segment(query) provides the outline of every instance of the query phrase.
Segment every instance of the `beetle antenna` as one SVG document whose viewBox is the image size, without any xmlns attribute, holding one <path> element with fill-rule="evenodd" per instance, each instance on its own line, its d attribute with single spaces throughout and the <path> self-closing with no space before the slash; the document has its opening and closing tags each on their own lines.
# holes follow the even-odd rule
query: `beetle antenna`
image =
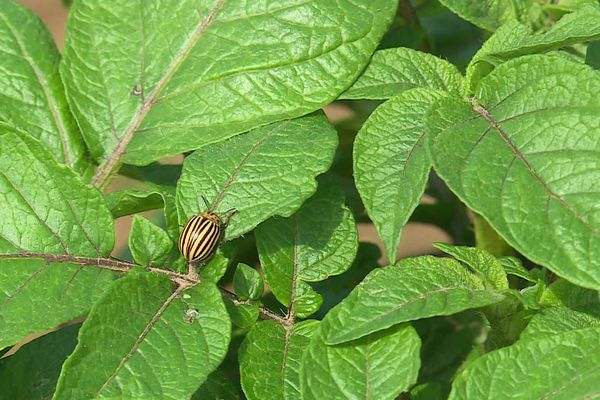
<svg viewBox="0 0 600 400">
<path fill-rule="evenodd" d="M 205 204 L 207 210 L 210 210 L 211 208 L 211 207 L 207 199 L 204 195 L 201 195 L 202 198 Z"/>
</svg>

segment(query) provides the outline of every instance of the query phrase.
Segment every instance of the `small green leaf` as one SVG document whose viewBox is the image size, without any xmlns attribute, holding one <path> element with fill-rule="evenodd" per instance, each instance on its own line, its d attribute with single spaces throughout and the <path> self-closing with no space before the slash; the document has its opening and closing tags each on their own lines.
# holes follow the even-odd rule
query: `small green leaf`
<svg viewBox="0 0 600 400">
<path fill-rule="evenodd" d="M 416 386 L 410 391 L 410 400 L 446 400 L 448 395 L 448 390 L 445 390 L 444 384 L 440 382 L 434 382 L 430 383 L 427 383 Z"/>
<path fill-rule="evenodd" d="M 5 0 L 0 8 L 0 36 L 2 40 L 0 51 L 2 62 L 0 69 L 0 121 L 5 122 L 25 132 L 39 140 L 42 144 L 57 161 L 70 167 L 80 174 L 85 175 L 91 172 L 91 160 L 87 152 L 75 120 L 70 112 L 58 70 L 60 55 L 48 30 L 39 18 L 30 10 L 16 1 Z"/>
<path fill-rule="evenodd" d="M 129 248 L 135 261 L 139 264 L 144 266 L 151 265 L 164 266 L 164 262 L 165 258 L 173 246 L 173 242 L 165 231 L 151 222 L 146 218 L 136 215 L 133 219 L 132 225 L 129 237 Z"/>
<path fill-rule="evenodd" d="M 532 35 L 528 28 L 515 21 L 505 24 L 491 37 L 484 44 L 471 61 L 467 69 L 466 78 L 470 93 L 475 90 L 479 81 L 497 66 L 510 59 L 529 54 L 548 52 L 567 46 L 600 38 L 600 7 L 583 7 L 582 9 L 564 16 L 547 31 Z"/>
<path fill-rule="evenodd" d="M 462 18 L 481 28 L 491 31 L 495 30 L 501 25 L 507 22 L 526 18 L 533 2 L 532 0 L 521 0 L 517 1 L 509 0 L 440 0 L 440 2 Z"/>
<path fill-rule="evenodd" d="M 101 165 L 94 182 L 101 185 L 120 162 L 141 165 L 157 159 L 217 142 L 262 125 L 307 114 L 331 102 L 358 77 L 393 19 L 397 4 L 395 0 L 375 0 L 367 2 L 318 0 L 310 1 L 254 2 L 250 5 L 241 0 L 171 1 L 157 3 L 91 0 L 75 3 L 70 12 L 61 71 L 71 106 L 94 157 Z"/>
<path fill-rule="evenodd" d="M 106 195 L 106 203 L 114 218 L 118 218 L 127 215 L 135 214 L 141 212 L 161 208 L 165 205 L 161 193 L 154 191 L 148 191 L 132 189 L 125 189 L 118 191 L 112 192 Z"/>
<path fill-rule="evenodd" d="M 313 336 L 302 359 L 301 380 L 302 398 L 308 400 L 315 400 L 340 398 L 349 399 L 394 399 L 416 382 L 420 365 L 419 352 L 421 342 L 415 330 L 409 325 L 404 325 L 373 334 L 355 341 L 336 346 L 328 346 L 318 332 Z"/>
<path fill-rule="evenodd" d="M 223 213 L 231 209 L 237 210 L 225 232 L 225 239 L 230 240 L 251 230 L 268 218 L 275 215 L 289 216 L 298 209 L 304 200 L 314 193 L 316 186 L 315 176 L 324 172 L 329 168 L 337 145 L 337 134 L 323 114 L 319 113 L 297 119 L 276 123 L 247 133 L 224 142 L 203 147 L 185 160 L 183 172 L 177 187 L 177 203 L 180 220 L 182 224 L 191 216 L 207 210 L 202 197 L 206 197 L 216 212 Z"/>
<path fill-rule="evenodd" d="M 518 342 L 514 345 L 485 354 L 474 361 L 455 379 L 449 400 L 481 399 L 498 400 L 565 399 L 576 399 L 593 398 L 600 390 L 600 357 L 595 356 L 600 353 L 600 328 L 589 328 Z"/>
<path fill-rule="evenodd" d="M 0 359 L 0 387 L 2 387 L 2 397 L 8 399 L 22 399 L 35 400 L 50 399 L 54 391 L 61 369 L 62 364 L 75 347 L 77 343 L 77 333 L 81 324 L 77 324 L 46 334 L 23 346 L 14 354 L 6 358 Z"/>
<path fill-rule="evenodd" d="M 357 286 L 350 295 L 328 313 L 322 323 L 323 337 L 327 343 L 334 344 L 350 341 L 402 322 L 441 315 L 450 315 L 468 309 L 478 308 L 501 301 L 505 298 L 501 293 L 485 289 L 481 280 L 468 272 L 455 260 L 425 256 L 405 259 L 392 266 L 377 269 L 371 272 L 362 283 Z"/>
<path fill-rule="evenodd" d="M 308 320 L 295 325 L 288 330 L 274 321 L 264 321 L 257 323 L 247 335 L 239 351 L 241 381 L 243 390 L 249 400 L 293 400 L 300 399 L 300 370 L 302 354 L 310 339 L 318 327 L 318 322 L 314 320 Z"/>
<path fill-rule="evenodd" d="M 263 294 L 264 286 L 263 280 L 259 272 L 255 269 L 243 263 L 239 263 L 234 274 L 233 284 L 236 295 L 241 299 L 244 300 L 250 299 L 257 300 L 261 298 Z"/>
<path fill-rule="evenodd" d="M 426 89 L 412 89 L 386 102 L 374 111 L 358 133 L 354 146 L 354 174 L 356 185 L 367 211 L 384 243 L 387 257 L 390 262 L 395 262 L 402 229 L 419 203 L 425 189 L 431 167 L 431 161 L 424 144 L 425 132 L 425 115 L 431 104 L 444 96 L 443 92 Z"/>
<path fill-rule="evenodd" d="M 115 282 L 107 291 L 102 300 L 95 304 L 80 331 L 78 344 L 74 353 L 65 361 L 54 399 L 93 398 L 103 397 L 122 398 L 189 398 L 221 362 L 227 351 L 230 335 L 230 321 L 218 290 L 212 283 L 203 283 L 184 291 L 180 288 L 176 289 L 166 276 L 139 271 L 132 271 L 126 277 Z"/>
<path fill-rule="evenodd" d="M 219 368 L 209 375 L 207 379 L 197 392 L 192 396 L 192 400 L 242 400 L 243 398 L 241 391 L 238 385 L 236 385 L 232 379 L 227 377 Z"/>
<path fill-rule="evenodd" d="M 462 82 L 462 76 L 456 67 L 450 63 L 433 55 L 408 48 L 393 48 L 376 51 L 366 69 L 353 85 L 345 92 L 340 95 L 340 99 L 387 99 L 399 95 L 403 92 L 412 88 L 427 88 L 450 92 L 459 92 Z"/>
<path fill-rule="evenodd" d="M 218 250 L 214 256 L 210 259 L 206 265 L 200 267 L 198 272 L 200 276 L 203 281 L 210 282 L 215 284 L 222 278 L 226 271 L 229 264 L 229 259 L 223 255 L 222 251 Z"/>
<path fill-rule="evenodd" d="M 258 319 L 260 310 L 260 306 L 256 303 L 242 304 L 234 304 L 232 300 L 225 298 L 225 304 L 230 317 L 233 324 L 234 325 L 242 329 L 246 329 L 250 327 L 255 324 Z"/>
<path fill-rule="evenodd" d="M 468 207 L 485 218 L 508 243 L 530 260 L 581 286 L 600 289 L 600 271 L 595 261 L 595 255 L 600 255 L 600 222 L 598 208 L 600 193 L 591 183 L 600 179 L 600 141 L 595 139 L 600 118 L 596 110 L 600 107 L 600 75 L 588 66 L 555 56 L 535 55 L 526 56 L 504 63 L 477 86 L 476 99 L 469 104 L 458 98 L 441 99 L 431 108 L 427 118 L 428 144 L 436 172 Z"/>
<path fill-rule="evenodd" d="M 306 316 L 316 311 L 322 302 L 321 298 L 315 299 L 316 292 L 305 282 L 315 282 L 323 280 L 330 276 L 341 274 L 349 268 L 356 254 L 358 237 L 356 228 L 352 214 L 344 204 L 344 196 L 335 179 L 328 174 L 319 179 L 319 187 L 316 194 L 311 198 L 290 218 L 273 218 L 262 224 L 256 230 L 257 246 L 266 281 L 278 300 L 287 307 L 295 305 L 294 311 L 300 316 Z"/>
<path fill-rule="evenodd" d="M 600 327 L 600 318 L 594 316 L 580 311 L 575 311 L 565 307 L 553 307 L 542 310 L 533 316 L 527 327 L 520 335 L 519 340 L 536 340 L 544 336 L 553 336 L 565 332 L 592 327 Z"/>
<path fill-rule="evenodd" d="M 522 263 L 518 258 L 509 256 L 499 257 L 498 260 L 502 266 L 506 274 L 516 276 L 533 283 L 537 283 L 537 279 L 524 267 Z"/>
<path fill-rule="evenodd" d="M 587 47 L 586 56 L 585 60 L 586 64 L 597 70 L 600 69 L 600 41 L 597 40 L 590 43 Z"/>
<path fill-rule="evenodd" d="M 452 256 L 465 264 L 469 267 L 491 288 L 501 290 L 508 288 L 508 283 L 504 269 L 498 259 L 485 250 L 477 248 L 462 246 L 457 246 L 441 243 L 435 243 L 433 246 Z"/>
</svg>

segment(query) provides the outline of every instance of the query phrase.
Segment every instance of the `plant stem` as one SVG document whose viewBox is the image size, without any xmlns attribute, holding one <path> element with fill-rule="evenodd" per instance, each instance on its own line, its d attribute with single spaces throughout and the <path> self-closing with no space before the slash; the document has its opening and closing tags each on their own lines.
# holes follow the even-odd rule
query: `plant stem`
<svg viewBox="0 0 600 400">
<path fill-rule="evenodd" d="M 117 272 L 127 272 L 134 268 L 143 268 L 143 266 L 114 258 L 94 258 L 68 255 L 66 254 L 50 254 L 26 252 L 27 253 L 18 253 L 0 254 L 0 259 L 40 259 L 50 263 L 58 263 L 63 262 L 87 266 L 91 266 L 111 270 Z M 194 286 L 201 282 L 200 278 L 193 268 L 187 274 L 183 274 L 173 271 L 159 268 L 148 265 L 145 269 L 150 272 L 163 274 L 180 287 L 187 288 Z M 287 329 L 293 325 L 293 321 L 281 316 L 266 308 L 260 307 L 259 311 L 262 319 L 271 319 L 282 325 Z M 218 287 L 223 296 L 229 298 L 235 305 L 246 304 L 251 304 L 250 301 L 239 300 L 236 295 L 224 288 Z"/>
</svg>

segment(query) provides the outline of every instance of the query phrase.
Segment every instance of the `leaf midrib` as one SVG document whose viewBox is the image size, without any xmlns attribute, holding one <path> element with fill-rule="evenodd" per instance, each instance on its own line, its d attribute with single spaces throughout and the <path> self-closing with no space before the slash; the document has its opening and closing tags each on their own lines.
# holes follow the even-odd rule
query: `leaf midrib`
<svg viewBox="0 0 600 400">
<path fill-rule="evenodd" d="M 65 164 L 71 166 L 73 162 L 71 159 L 68 148 L 66 137 L 65 127 L 61 118 L 59 117 L 57 105 L 49 92 L 49 86 L 47 82 L 44 78 L 40 70 L 34 65 L 33 60 L 17 32 L 2 13 L 0 13 L 0 17 L 4 22 L 11 32 L 23 55 L 23 57 L 27 62 L 34 73 L 43 92 L 57 130 L 62 147 L 63 157 Z"/>
<path fill-rule="evenodd" d="M 425 292 L 416 297 L 399 304 L 387 311 L 374 317 L 361 322 L 359 326 L 357 323 L 355 328 L 350 330 L 344 335 L 337 336 L 333 335 L 333 340 L 328 340 L 328 344 L 338 344 L 357 338 L 364 336 L 366 333 L 360 334 L 362 336 L 354 337 L 356 331 L 361 332 L 365 325 L 369 325 L 377 321 L 385 318 L 399 311 L 406 306 L 412 304 L 422 301 L 426 301 L 431 297 L 439 293 L 449 292 L 450 290 L 461 289 L 466 291 L 469 297 L 473 297 L 475 292 L 486 292 L 485 290 L 477 289 L 470 287 L 457 285 L 457 286 L 444 287 Z M 394 323 L 404 322 L 409 320 L 401 320 Z"/>
<path fill-rule="evenodd" d="M 178 286 L 176 290 L 166 299 L 141 332 L 136 339 L 131 348 L 124 357 L 123 357 L 113 373 L 108 377 L 104 383 L 95 394 L 93 398 L 98 398 L 101 392 L 103 392 L 114 379 L 138 349 L 157 322 L 158 322 L 170 304 L 186 289 L 185 286 Z"/>
<path fill-rule="evenodd" d="M 225 0 L 218 0 L 205 19 L 200 22 L 194 33 L 191 37 L 182 47 L 175 58 L 167 68 L 158 82 L 143 104 L 133 117 L 125 132 L 108 158 L 103 162 L 94 176 L 91 183 L 96 186 L 100 187 L 104 185 L 107 180 L 112 174 L 119 164 L 122 156 L 137 129 L 153 106 L 158 96 L 187 57 L 202 35 L 211 24 L 218 12 L 222 7 Z"/>
<path fill-rule="evenodd" d="M 565 200 L 551 189 L 546 182 L 538 173 L 529 162 L 525 156 L 502 127 L 489 112 L 486 108 L 482 106 L 473 99 L 471 103 L 472 108 L 480 117 L 484 118 L 491 128 L 498 132 L 501 138 L 512 151 L 516 157 L 520 160 L 531 175 L 542 187 L 548 196 L 555 199 L 557 201 L 574 216 L 577 221 L 584 225 L 595 238 L 600 239 L 600 233 L 587 221 Z M 488 129 L 486 135 L 490 130 Z"/>
</svg>

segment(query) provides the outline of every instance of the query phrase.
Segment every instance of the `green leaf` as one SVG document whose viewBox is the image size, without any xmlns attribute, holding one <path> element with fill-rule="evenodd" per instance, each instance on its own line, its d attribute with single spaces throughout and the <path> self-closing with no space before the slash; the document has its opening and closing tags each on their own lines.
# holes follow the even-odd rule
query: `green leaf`
<svg viewBox="0 0 600 400">
<path fill-rule="evenodd" d="M 114 246 L 113 222 L 99 191 L 83 184 L 71 169 L 58 164 L 48 151 L 36 140 L 7 126 L 0 126 L 0 200 L 2 204 L 0 211 L 0 253 L 39 253 L 66 254 L 98 257 L 108 255 Z"/>
<path fill-rule="evenodd" d="M 502 266 L 506 274 L 516 276 L 533 283 L 537 283 L 537 279 L 526 269 L 518 258 L 509 256 L 499 257 L 498 260 Z"/>
<path fill-rule="evenodd" d="M 114 218 L 118 218 L 127 215 L 135 214 L 141 212 L 161 208 L 163 207 L 164 203 L 162 194 L 158 191 L 150 190 L 123 189 L 123 190 L 112 192 L 106 195 L 106 203 Z"/>
<path fill-rule="evenodd" d="M 255 324 L 259 317 L 260 309 L 259 304 L 255 303 L 247 303 L 249 304 L 241 303 L 235 304 L 232 300 L 225 298 L 225 304 L 230 317 L 233 324 L 234 325 L 242 329 L 246 329 L 250 327 Z"/>
<path fill-rule="evenodd" d="M 226 271 L 229 264 L 229 259 L 223 254 L 221 250 L 218 250 L 214 256 L 210 260 L 207 264 L 199 268 L 199 274 L 201 279 L 206 282 L 210 282 L 216 284 L 224 275 Z"/>
<path fill-rule="evenodd" d="M 540 306 L 551 307 L 567 307 L 576 310 L 592 313 L 600 316 L 600 293 L 595 290 L 591 290 L 576 286 L 565 280 L 559 279 L 548 286 L 541 295 L 539 300 Z"/>
<path fill-rule="evenodd" d="M 436 171 L 456 195 L 474 211 L 482 215 L 509 244 L 535 263 L 543 265 L 564 278 L 584 287 L 600 289 L 600 272 L 594 260 L 600 255 L 600 193 L 592 183 L 600 179 L 600 143 L 595 136 L 600 120 L 597 110 L 600 105 L 600 75 L 589 67 L 558 57 L 537 55 L 522 57 L 501 65 L 478 86 L 475 99 L 470 105 L 457 98 L 442 99 L 432 107 L 427 119 L 429 146 Z"/>
<path fill-rule="evenodd" d="M 2 90 L 0 97 L 0 120 L 22 130 L 40 141 L 57 161 L 71 167 L 79 173 L 85 175 L 91 172 L 91 161 L 75 121 L 69 109 L 61 80 L 58 71 L 58 67 L 60 56 L 52 38 L 45 26 L 33 12 L 14 0 L 5 0 L 0 9 L 0 51 L 2 62 L 0 69 L 0 86 Z"/>
<path fill-rule="evenodd" d="M 395 262 L 402 229 L 419 203 L 425 189 L 431 167 L 431 161 L 424 144 L 425 132 L 424 125 L 425 115 L 431 104 L 444 96 L 443 92 L 426 89 L 413 89 L 393 98 L 377 108 L 365 123 L 357 135 L 354 146 L 354 174 L 356 185 L 367 211 L 384 243 L 387 257 L 390 262 Z"/>
<path fill-rule="evenodd" d="M 462 246 L 457 246 L 441 243 L 433 243 L 435 247 L 452 256 L 466 265 L 472 270 L 491 288 L 500 290 L 508 289 L 508 281 L 502 265 L 499 260 L 484 249 Z"/>
<path fill-rule="evenodd" d="M 247 335 L 239 351 L 241 381 L 243 390 L 249 400 L 295 400 L 300 398 L 300 371 L 302 354 L 310 339 L 318 327 L 318 322 L 314 320 L 308 320 L 295 325 L 288 331 L 281 325 L 273 321 L 264 321 L 257 323 Z"/>
<path fill-rule="evenodd" d="M 489 323 L 480 311 L 469 310 L 451 316 L 422 319 L 412 323 L 419 334 L 423 344 L 420 352 L 421 364 L 419 372 L 419 381 L 426 382 L 447 382 L 452 380 L 457 371 L 466 361 L 471 353 L 484 341 L 488 338 L 489 330 Z M 447 388 L 446 399 L 450 389 L 450 384 Z"/>
<path fill-rule="evenodd" d="M 379 266 L 378 261 L 381 257 L 381 252 L 378 246 L 372 243 L 366 242 L 360 242 L 355 260 L 350 268 L 342 274 L 331 277 L 321 282 L 317 282 L 313 285 L 317 292 L 323 296 L 323 305 L 319 311 L 319 315 L 323 316 L 334 306 L 350 294 L 353 288 L 361 282 L 368 273 Z"/>
<path fill-rule="evenodd" d="M 448 392 L 446 391 L 443 383 L 439 382 L 430 382 L 432 383 L 427 383 L 416 386 L 410 391 L 410 400 L 443 400 L 447 399 Z"/>
<path fill-rule="evenodd" d="M 70 13 L 61 70 L 70 103 L 94 157 L 101 165 L 94 183 L 103 183 L 120 161 L 141 165 L 165 156 L 195 149 L 272 122 L 297 117 L 314 111 L 331 102 L 357 78 L 395 15 L 396 0 L 375 0 L 367 2 L 318 0 L 309 2 L 295 0 L 256 2 L 250 5 L 241 0 L 167 1 L 158 4 L 97 0 L 76 3 Z"/>
<path fill-rule="evenodd" d="M 419 352 L 421 342 L 415 330 L 409 324 L 373 334 L 356 341 L 335 346 L 327 345 L 320 334 L 315 334 L 311 340 L 302 359 L 302 398 L 307 400 L 334 399 L 394 399 L 416 382 L 420 365 Z"/>
<path fill-rule="evenodd" d="M 129 239 L 129 248 L 136 263 L 145 266 L 151 265 L 164 266 L 164 261 L 167 255 L 171 250 L 173 246 L 173 242 L 165 231 L 151 222 L 147 219 L 136 214 L 133 219 Z"/>
<path fill-rule="evenodd" d="M 207 379 L 197 392 L 192 396 L 192 400 L 241 400 L 243 399 L 240 388 L 236 385 L 232 379 L 227 377 L 219 368 L 209 375 Z"/>
<path fill-rule="evenodd" d="M 590 43 L 587 48 L 585 61 L 587 65 L 592 67 L 597 70 L 600 69 L 600 41 L 597 40 Z"/>
<path fill-rule="evenodd" d="M 451 92 L 459 92 L 462 82 L 462 76 L 456 67 L 450 63 L 433 55 L 408 48 L 394 48 L 376 51 L 366 69 L 353 85 L 346 91 L 340 95 L 339 99 L 387 99 L 399 95 L 410 88 L 428 88 Z"/>
<path fill-rule="evenodd" d="M 212 283 L 203 283 L 184 291 L 182 287 L 176 289 L 166 276 L 139 271 L 132 271 L 126 277 L 115 282 L 107 291 L 102 300 L 95 304 L 80 331 L 77 348 L 64 364 L 54 399 L 91 398 L 105 397 L 118 398 L 186 398 L 191 396 L 223 359 L 227 351 L 230 337 L 230 321 L 218 290 Z"/>
<path fill-rule="evenodd" d="M 536 340 L 544 336 L 553 336 L 565 332 L 593 327 L 600 327 L 600 318 L 591 315 L 583 312 L 575 311 L 565 307 L 554 307 L 545 309 L 534 315 L 524 331 L 520 335 L 519 340 Z"/>
<path fill-rule="evenodd" d="M 335 179 L 328 174 L 319 179 L 319 187 L 316 194 L 311 198 L 290 218 L 273 218 L 260 225 L 255 232 L 258 250 L 266 281 L 276 298 L 287 307 L 294 305 L 292 312 L 301 317 L 305 317 L 315 312 L 321 304 L 320 295 L 317 300 L 313 297 L 318 295 L 305 282 L 319 282 L 330 276 L 341 274 L 352 265 L 358 246 L 358 236 L 352 213 L 344 204 L 344 196 Z"/>
<path fill-rule="evenodd" d="M 3 398 L 10 399 L 23 399 L 34 400 L 51 399 L 64 361 L 77 345 L 77 334 L 80 324 L 63 328 L 57 331 L 49 333 L 23 346 L 14 354 L 6 358 L 0 359 L 0 384 Z"/>
<path fill-rule="evenodd" d="M 354 289 L 352 293 L 337 306 L 332 309 L 323 320 L 322 325 L 323 336 L 326 342 L 332 344 L 346 342 L 389 327 L 398 323 L 440 315 L 450 315 L 468 309 L 478 308 L 501 301 L 504 297 L 501 293 L 484 289 L 483 281 L 468 272 L 455 260 L 427 256 L 404 259 L 392 266 L 374 270 Z"/>
<path fill-rule="evenodd" d="M 225 239 L 230 240 L 251 230 L 268 218 L 275 215 L 289 216 L 298 209 L 304 200 L 314 193 L 316 186 L 315 176 L 324 172 L 329 168 L 337 145 L 337 134 L 323 114 L 319 113 L 297 119 L 276 123 L 223 142 L 204 147 L 185 160 L 183 172 L 177 187 L 177 202 L 181 224 L 191 216 L 206 210 L 202 196 L 206 197 L 216 212 L 223 213 L 233 208 L 237 210 L 225 232 Z"/>
<path fill-rule="evenodd" d="M 531 0 L 520 0 L 516 1 L 512 0 L 440 0 L 441 3 L 464 19 L 481 28 L 493 31 L 506 22 L 524 18 L 527 17 L 529 9 L 534 2 Z"/>
<path fill-rule="evenodd" d="M 256 300 L 260 299 L 263 296 L 264 286 L 263 280 L 259 272 L 255 269 L 243 263 L 239 263 L 234 274 L 233 284 L 235 292 L 238 298 L 245 300 L 249 299 Z"/>
<path fill-rule="evenodd" d="M 595 397 L 600 389 L 600 358 L 596 356 L 600 351 L 600 328 L 591 328 L 542 337 L 537 340 L 521 341 L 512 346 L 488 353 L 475 360 L 458 376 L 454 382 L 450 400 L 477 399 L 509 400 L 554 399 L 582 399 Z"/>
<path fill-rule="evenodd" d="M 65 321 L 85 313 L 111 279 L 111 273 L 94 268 L 91 261 L 110 254 L 114 244 L 113 221 L 98 190 L 84 185 L 71 169 L 58 164 L 46 149 L 35 139 L 3 125 L 0 129 L 0 200 L 0 302 L 0 348 L 17 342 L 29 334 L 52 328 Z M 82 256 L 75 264 L 66 261 Z"/>
<path fill-rule="evenodd" d="M 30 258 L 5 258 L 0 254 L 0 348 L 14 344 L 31 334 L 54 328 L 61 323 L 76 318 L 87 312 L 112 281 L 113 274 L 109 271 L 90 266 L 77 265 L 72 263 Z"/>
<path fill-rule="evenodd" d="M 470 92 L 475 90 L 480 80 L 497 66 L 510 59 L 529 54 L 548 52 L 567 46 L 600 38 L 600 7 L 585 7 L 580 10 L 564 16 L 547 31 L 532 35 L 528 28 L 515 21 L 505 24 L 489 39 L 485 43 L 473 58 L 468 66 L 466 76 Z"/>
</svg>

